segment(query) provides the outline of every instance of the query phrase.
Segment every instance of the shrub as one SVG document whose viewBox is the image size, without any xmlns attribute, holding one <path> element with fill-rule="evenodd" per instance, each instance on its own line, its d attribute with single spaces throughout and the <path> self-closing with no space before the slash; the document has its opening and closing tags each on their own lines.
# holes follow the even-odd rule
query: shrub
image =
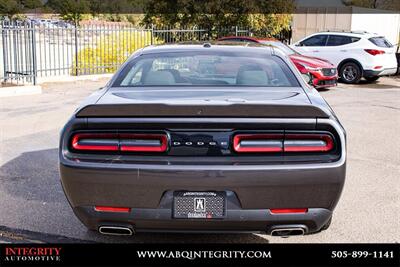
<svg viewBox="0 0 400 267">
<path fill-rule="evenodd" d="M 151 44 L 151 32 L 148 30 L 124 29 L 118 29 L 118 31 L 111 32 L 110 34 L 105 34 L 97 38 L 99 41 L 93 46 L 84 48 L 79 51 L 77 56 L 78 60 L 76 65 L 75 57 L 71 71 L 71 75 L 83 75 L 90 74 L 111 73 L 115 72 L 120 65 L 135 51 L 146 46 Z M 154 43 L 160 43 L 160 41 L 153 40 Z"/>
</svg>

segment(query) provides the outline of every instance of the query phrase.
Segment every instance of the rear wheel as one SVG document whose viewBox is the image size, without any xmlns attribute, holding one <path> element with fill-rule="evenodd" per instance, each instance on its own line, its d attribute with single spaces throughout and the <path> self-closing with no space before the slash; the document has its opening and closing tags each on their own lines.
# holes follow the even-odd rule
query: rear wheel
<svg viewBox="0 0 400 267">
<path fill-rule="evenodd" d="M 349 84 L 353 84 L 358 83 L 362 76 L 362 71 L 361 69 L 356 63 L 352 62 L 346 62 L 340 69 L 339 74 L 342 82 Z"/>
<path fill-rule="evenodd" d="M 371 77 L 365 77 L 366 80 L 370 82 L 376 81 L 381 77 L 377 76 L 373 76 Z"/>
</svg>

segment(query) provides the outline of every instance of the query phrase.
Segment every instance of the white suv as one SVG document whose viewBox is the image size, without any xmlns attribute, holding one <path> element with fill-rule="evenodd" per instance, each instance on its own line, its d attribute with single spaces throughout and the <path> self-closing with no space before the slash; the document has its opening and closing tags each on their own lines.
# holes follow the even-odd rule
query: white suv
<svg viewBox="0 0 400 267">
<path fill-rule="evenodd" d="M 395 53 L 396 48 L 387 40 L 382 36 L 366 32 L 331 32 L 327 31 L 313 34 L 295 43 L 295 49 L 304 55 L 326 59 L 335 65 L 338 70 L 340 79 L 345 83 L 357 83 L 363 77 L 369 81 L 376 81 L 380 76 L 396 74 L 397 70 L 397 61 Z"/>
</svg>

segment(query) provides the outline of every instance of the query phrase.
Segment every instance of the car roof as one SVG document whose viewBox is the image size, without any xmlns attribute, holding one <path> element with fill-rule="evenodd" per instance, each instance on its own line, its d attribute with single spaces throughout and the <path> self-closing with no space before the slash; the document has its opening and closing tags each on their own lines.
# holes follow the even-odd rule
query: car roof
<svg viewBox="0 0 400 267">
<path fill-rule="evenodd" d="M 339 35 L 355 37 L 364 37 L 369 38 L 367 37 L 379 36 L 375 33 L 372 33 L 364 31 L 322 31 L 324 32 L 319 32 L 314 34 L 320 34 L 335 35 Z"/>
<path fill-rule="evenodd" d="M 222 37 L 217 40 L 221 40 L 238 39 L 243 39 L 257 41 L 273 41 L 278 42 L 280 41 L 274 38 L 268 37 L 260 37 L 242 36 L 225 36 L 227 37 Z"/>
<path fill-rule="evenodd" d="M 252 52 L 260 54 L 260 53 L 270 55 L 275 53 L 272 47 L 267 45 L 243 43 L 233 42 L 202 42 L 194 44 L 192 43 L 188 44 L 182 43 L 174 44 L 170 44 L 154 45 L 148 46 L 142 49 L 141 54 L 159 53 L 168 52 L 185 52 L 189 51 L 198 52 L 206 51 L 225 52 Z"/>
</svg>

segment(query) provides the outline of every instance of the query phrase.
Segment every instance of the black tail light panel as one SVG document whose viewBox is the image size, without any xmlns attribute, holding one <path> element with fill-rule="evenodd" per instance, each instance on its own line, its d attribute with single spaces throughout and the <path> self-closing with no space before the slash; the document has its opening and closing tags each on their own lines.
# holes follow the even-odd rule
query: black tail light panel
<svg viewBox="0 0 400 267">
<path fill-rule="evenodd" d="M 115 132 L 100 132 L 81 131 L 72 133 L 69 142 L 69 150 L 74 156 L 81 159 L 91 154 L 106 155 L 118 155 L 118 161 L 130 160 L 139 161 L 151 159 L 170 163 L 183 160 L 188 164 L 192 161 L 191 157 L 196 161 L 210 160 L 216 163 L 226 162 L 226 164 L 260 164 L 286 162 L 331 162 L 340 159 L 340 146 L 339 137 L 329 130 L 315 131 L 246 131 L 223 130 L 219 131 L 145 131 L 147 130 L 134 132 L 116 130 Z"/>
</svg>

